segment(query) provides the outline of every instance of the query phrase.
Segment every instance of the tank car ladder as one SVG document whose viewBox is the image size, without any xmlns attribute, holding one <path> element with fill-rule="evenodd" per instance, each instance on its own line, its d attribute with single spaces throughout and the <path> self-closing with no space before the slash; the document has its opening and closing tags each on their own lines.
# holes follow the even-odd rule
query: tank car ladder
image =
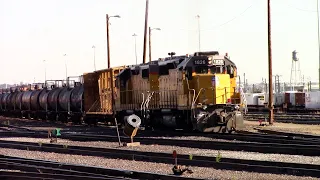
<svg viewBox="0 0 320 180">
<path fill-rule="evenodd" d="M 247 107 L 247 103 L 245 94 L 243 90 L 242 86 L 240 86 L 240 90 L 241 102 L 241 106 L 244 107 L 244 113 L 246 114 L 248 110 Z"/>
</svg>

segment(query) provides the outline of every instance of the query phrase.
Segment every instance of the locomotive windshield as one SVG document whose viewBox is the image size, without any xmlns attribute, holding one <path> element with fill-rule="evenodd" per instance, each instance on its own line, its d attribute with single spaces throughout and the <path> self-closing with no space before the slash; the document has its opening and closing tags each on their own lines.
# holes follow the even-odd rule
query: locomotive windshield
<svg viewBox="0 0 320 180">
<path fill-rule="evenodd" d="M 214 66 L 210 67 L 210 73 L 213 74 L 219 74 L 224 72 L 225 68 L 224 66 Z"/>
</svg>

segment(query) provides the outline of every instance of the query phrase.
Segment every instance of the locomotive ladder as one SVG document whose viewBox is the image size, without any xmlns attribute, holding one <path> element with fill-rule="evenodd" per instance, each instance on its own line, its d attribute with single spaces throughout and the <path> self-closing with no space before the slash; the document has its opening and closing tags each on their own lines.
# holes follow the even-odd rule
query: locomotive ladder
<svg viewBox="0 0 320 180">
<path fill-rule="evenodd" d="M 245 94 L 241 85 L 240 86 L 240 92 L 241 100 L 241 104 L 244 108 L 244 113 L 246 114 L 248 109 L 247 108 L 247 103 Z"/>
</svg>

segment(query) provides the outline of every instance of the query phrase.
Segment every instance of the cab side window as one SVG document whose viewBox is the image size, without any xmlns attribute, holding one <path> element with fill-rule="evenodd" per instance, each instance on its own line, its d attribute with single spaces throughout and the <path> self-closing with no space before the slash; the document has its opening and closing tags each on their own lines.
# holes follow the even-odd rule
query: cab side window
<svg viewBox="0 0 320 180">
<path fill-rule="evenodd" d="M 192 78 L 192 67 L 187 67 L 186 70 L 186 78 L 189 80 L 193 79 Z"/>
</svg>

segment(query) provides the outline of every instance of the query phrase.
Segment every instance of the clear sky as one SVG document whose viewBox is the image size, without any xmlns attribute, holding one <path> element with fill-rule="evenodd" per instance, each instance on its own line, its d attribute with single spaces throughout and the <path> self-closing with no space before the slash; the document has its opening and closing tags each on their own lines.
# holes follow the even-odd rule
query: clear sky
<svg viewBox="0 0 320 180">
<path fill-rule="evenodd" d="M 0 0 L 0 83 L 12 83 L 40 81 L 44 81 L 44 64 L 42 60 L 46 60 L 47 72 L 47 79 L 61 79 L 65 77 L 65 57 L 67 62 L 68 75 L 80 75 L 84 72 L 89 72 L 94 70 L 92 45 L 96 46 L 96 63 L 97 69 L 103 69 L 107 67 L 106 52 L 106 14 L 114 15 L 119 14 L 121 19 L 111 18 L 110 35 L 111 65 L 135 64 L 134 39 L 131 34 L 137 33 L 137 45 L 138 61 L 142 62 L 145 6 L 145 0 Z M 161 28 L 161 31 L 152 31 L 152 55 L 153 59 L 166 56 L 168 52 L 174 51 L 177 55 L 191 53 L 198 50 L 198 29 L 196 15 L 200 14 L 201 42 L 201 51 L 218 50 L 222 54 L 228 52 L 232 60 L 236 63 L 241 74 L 246 73 L 249 82 L 260 82 L 262 78 L 268 76 L 267 17 L 267 0 L 149 0 L 149 26 L 156 28 Z M 297 49 L 302 73 L 306 80 L 309 76 L 313 82 L 318 80 L 318 53 L 316 0 L 271 0 L 272 14 L 272 33 L 273 67 L 274 74 L 280 74 L 284 80 L 289 81 L 291 68 L 291 52 Z"/>
</svg>

